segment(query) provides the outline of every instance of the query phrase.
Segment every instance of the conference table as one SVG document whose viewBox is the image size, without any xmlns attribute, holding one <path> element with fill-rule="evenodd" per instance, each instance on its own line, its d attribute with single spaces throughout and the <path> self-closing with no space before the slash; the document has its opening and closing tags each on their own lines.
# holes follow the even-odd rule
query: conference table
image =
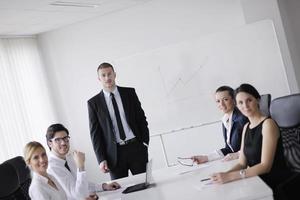
<svg viewBox="0 0 300 200">
<path fill-rule="evenodd" d="M 132 193 L 124 194 L 121 192 L 127 187 L 145 181 L 145 173 L 127 177 L 125 178 L 115 180 L 121 184 L 121 188 L 114 191 L 106 191 L 98 193 L 101 200 L 178 200 L 193 200 L 195 199 L 208 200 L 272 200 L 273 198 L 272 191 L 258 176 L 239 180 L 223 184 L 213 184 L 209 181 L 200 181 L 203 179 L 208 178 L 210 174 L 227 170 L 237 162 L 237 160 L 224 162 L 220 160 L 193 166 L 186 166 L 178 165 L 171 167 L 155 170 L 152 173 L 152 179 L 150 187 L 144 190 L 138 191 Z"/>
</svg>

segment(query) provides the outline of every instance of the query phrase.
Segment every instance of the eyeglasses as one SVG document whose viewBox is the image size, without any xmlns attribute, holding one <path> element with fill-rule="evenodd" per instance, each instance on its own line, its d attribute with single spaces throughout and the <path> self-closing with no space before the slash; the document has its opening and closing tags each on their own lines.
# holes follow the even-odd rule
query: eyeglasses
<svg viewBox="0 0 300 200">
<path fill-rule="evenodd" d="M 194 166 L 194 161 L 190 158 L 177 157 L 177 162 L 182 165 L 185 166 L 190 166 L 190 167 Z"/>
<path fill-rule="evenodd" d="M 52 138 L 51 141 L 53 141 L 57 143 L 62 143 L 64 141 L 66 143 L 68 143 L 70 139 L 70 137 L 68 136 L 64 136 L 66 137 L 60 137 L 62 138 L 56 137 L 58 138 Z"/>
</svg>

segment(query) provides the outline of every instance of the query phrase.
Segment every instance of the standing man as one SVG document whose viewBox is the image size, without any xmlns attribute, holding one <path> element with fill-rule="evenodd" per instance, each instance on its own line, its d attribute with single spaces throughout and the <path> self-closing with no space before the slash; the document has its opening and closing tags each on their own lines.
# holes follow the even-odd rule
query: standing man
<svg viewBox="0 0 300 200">
<path fill-rule="evenodd" d="M 143 110 L 134 88 L 129 88 L 116 86 L 115 80 L 116 74 L 112 65 L 108 63 L 101 63 L 97 70 L 99 80 L 103 87 L 100 93 L 88 100 L 88 107 L 90 131 L 91 138 L 93 146 L 101 171 L 105 173 L 109 172 L 112 180 L 128 176 L 128 170 L 130 170 L 133 175 L 145 172 L 146 170 L 146 164 L 148 161 L 148 151 L 149 135 L 148 124 Z"/>
<path fill-rule="evenodd" d="M 46 135 L 47 144 L 50 150 L 49 159 L 49 163 L 48 172 L 57 180 L 64 190 L 67 195 L 67 200 L 76 200 L 80 199 L 91 200 L 98 199 L 97 192 L 104 190 L 114 190 L 120 188 L 119 184 L 115 182 L 108 184 L 107 183 L 99 184 L 88 182 L 86 173 L 85 168 L 85 154 L 79 151 L 75 151 L 71 154 L 69 154 L 70 145 L 69 142 L 70 139 L 69 132 L 62 124 L 53 124 L 48 127 Z"/>
</svg>

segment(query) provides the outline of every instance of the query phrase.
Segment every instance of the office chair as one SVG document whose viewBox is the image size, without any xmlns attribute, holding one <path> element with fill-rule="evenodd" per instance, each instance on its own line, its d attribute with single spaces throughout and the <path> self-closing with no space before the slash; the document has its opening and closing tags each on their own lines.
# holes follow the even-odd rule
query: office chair
<svg viewBox="0 0 300 200">
<path fill-rule="evenodd" d="M 9 196 L 18 190 L 19 186 L 18 183 L 19 183 L 17 174 L 14 168 L 8 163 L 2 163 L 0 166 L 0 199 L 9 199 Z"/>
<path fill-rule="evenodd" d="M 300 172 L 300 111 L 300 93 L 298 93 L 277 98 L 272 101 L 270 107 L 270 114 L 272 118 L 276 121 L 280 129 L 280 133 L 282 138 L 285 160 L 288 166 L 294 173 L 294 175 L 280 185 L 280 194 L 284 196 L 278 198 L 287 200 L 294 199 L 299 196 Z"/>
<path fill-rule="evenodd" d="M 270 116 L 270 112 L 269 108 L 270 110 L 271 98 L 271 94 L 265 94 L 261 95 L 261 98 L 259 104 L 261 112 L 266 116 Z"/>
<path fill-rule="evenodd" d="M 270 112 L 271 116 L 277 123 L 280 129 L 281 133 L 286 161 L 291 170 L 296 172 L 300 172 L 300 93 L 298 94 L 294 94 L 281 97 L 274 99 L 271 103 L 270 108 Z"/>
<path fill-rule="evenodd" d="M 0 181 L 0 199 L 11 200 L 30 200 L 30 198 L 28 192 L 31 181 L 30 170 L 26 165 L 25 161 L 24 161 L 23 157 L 19 156 L 17 156 L 2 163 L 1 165 L 0 172 L 1 176 Z"/>
</svg>

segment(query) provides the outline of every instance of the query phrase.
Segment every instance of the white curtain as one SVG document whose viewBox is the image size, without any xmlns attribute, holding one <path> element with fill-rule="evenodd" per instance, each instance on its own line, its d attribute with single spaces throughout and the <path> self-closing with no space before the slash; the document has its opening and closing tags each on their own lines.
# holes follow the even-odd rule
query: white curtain
<svg viewBox="0 0 300 200">
<path fill-rule="evenodd" d="M 35 38 L 17 38 L 15 39 L 0 39 L 0 111 L 0 163 L 17 155 L 23 155 L 23 149 L 26 143 L 33 140 L 41 142 L 44 146 L 46 144 L 45 139 L 46 128 L 55 120 L 55 115 L 51 101 L 45 72 L 39 51 L 38 45 Z"/>
</svg>

